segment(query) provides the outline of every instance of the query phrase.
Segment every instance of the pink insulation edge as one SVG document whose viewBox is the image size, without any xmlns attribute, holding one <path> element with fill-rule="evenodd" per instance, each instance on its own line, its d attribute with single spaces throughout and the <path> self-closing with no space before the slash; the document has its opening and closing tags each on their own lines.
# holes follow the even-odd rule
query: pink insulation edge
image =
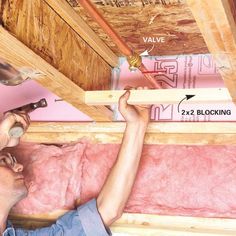
<svg viewBox="0 0 236 236">
<path fill-rule="evenodd" d="M 91 118 L 81 112 L 70 104 L 64 101 L 61 101 L 61 99 L 34 81 L 28 81 L 20 85 L 11 87 L 0 84 L 0 117 L 2 116 L 3 112 L 29 103 L 36 102 L 43 98 L 47 99 L 48 106 L 44 108 L 40 108 L 29 114 L 32 121 L 91 121 Z"/>
<path fill-rule="evenodd" d="M 133 190 L 125 209 L 126 212 L 189 216 L 210 217 L 236 218 L 236 146 L 197 146 L 163 145 L 145 145 L 142 156 L 140 167 Z M 14 213 L 29 214 L 38 214 L 56 210 L 57 209 L 73 209 L 75 206 L 76 199 L 80 198 L 81 204 L 97 196 L 110 170 L 116 159 L 120 145 L 112 144 L 92 144 L 86 141 L 82 141 L 76 144 L 69 144 L 59 147 L 51 145 L 27 144 L 22 144 L 18 147 L 12 150 L 18 160 L 23 163 L 25 167 L 26 183 L 29 187 L 29 196 L 14 208 Z"/>
<path fill-rule="evenodd" d="M 143 62 L 152 76 L 161 84 L 163 88 L 170 89 L 178 88 L 182 89 L 195 88 L 220 88 L 225 87 L 216 65 L 211 55 L 209 54 L 201 54 L 197 55 L 184 55 L 160 57 L 147 57 L 143 58 Z M 217 103 L 191 104 L 186 101 L 180 104 L 182 105 L 179 113 L 177 109 L 178 104 L 163 104 L 153 105 L 152 110 L 151 119 L 154 121 L 162 121 L 166 122 L 179 121 L 223 121 L 236 121 L 236 107 L 232 102 L 226 103 Z M 124 58 L 120 63 L 120 71 L 116 71 L 113 82 L 113 89 L 117 90 L 125 88 L 128 85 L 134 87 L 141 86 L 145 86 L 146 82 L 143 78 L 143 76 L 140 71 L 130 72 L 128 64 Z M 226 112 L 219 112 L 212 115 L 205 112 L 207 110 L 223 110 Z M 191 111 L 189 110 L 194 110 L 194 114 L 188 113 L 190 115 L 182 114 L 182 110 Z M 117 110 L 117 120 L 123 120 L 123 119 Z M 199 116 L 197 110 L 203 110 Z"/>
<path fill-rule="evenodd" d="M 224 87 L 223 81 L 218 73 L 216 65 L 210 55 L 206 54 L 200 55 L 185 55 L 162 57 L 144 57 L 142 61 L 157 81 L 161 83 L 164 88 L 213 88 Z M 91 118 L 81 112 L 69 104 L 63 101 L 58 101 L 58 97 L 41 86 L 34 81 L 28 81 L 16 87 L 9 87 L 0 84 L 0 116 L 5 111 L 31 102 L 35 102 L 42 98 L 46 98 L 48 102 L 48 107 L 43 109 L 39 109 L 30 114 L 32 121 L 91 121 Z M 186 101 L 181 104 L 181 109 L 189 110 L 194 109 L 208 110 L 213 109 L 228 110 L 227 115 L 183 115 L 177 112 L 177 105 L 168 104 L 164 105 L 154 105 L 152 109 L 152 120 L 172 122 L 171 121 L 236 121 L 236 108 L 233 103 L 221 104 L 206 104 L 190 105 Z M 113 84 L 112 89 L 122 89 L 128 85 L 136 87 L 147 85 L 142 75 L 139 71 L 133 72 L 129 71 L 127 62 L 121 58 L 119 70 L 113 69 L 113 76 L 112 80 Z M 121 114 L 117 113 L 117 120 L 122 120 Z"/>
</svg>

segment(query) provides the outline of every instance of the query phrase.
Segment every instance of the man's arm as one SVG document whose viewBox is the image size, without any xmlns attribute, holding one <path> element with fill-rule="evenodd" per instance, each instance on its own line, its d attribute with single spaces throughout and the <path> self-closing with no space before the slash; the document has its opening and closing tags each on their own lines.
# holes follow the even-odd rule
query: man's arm
<svg viewBox="0 0 236 236">
<path fill-rule="evenodd" d="M 132 189 L 137 172 L 140 160 L 146 129 L 149 121 L 150 111 L 150 106 L 133 106 L 126 104 L 129 97 L 129 90 L 120 98 L 119 105 L 119 109 L 121 113 L 127 122 L 125 131 L 121 146 L 119 152 L 117 160 L 110 173 L 97 199 L 98 210 L 102 218 L 105 225 L 108 226 L 110 225 L 121 216 L 122 213 Z"/>
<path fill-rule="evenodd" d="M 9 131 L 16 122 L 18 122 L 22 124 L 25 131 L 26 131 L 29 125 L 29 119 L 30 121 L 28 114 L 24 113 L 7 113 L 3 118 L 0 124 L 0 150 L 4 149 L 5 147 L 9 147 L 16 146 L 19 142 L 19 138 L 14 138 L 9 136 Z"/>
<path fill-rule="evenodd" d="M 122 143 L 117 160 L 110 173 L 97 199 L 97 201 L 93 200 L 79 207 L 77 210 L 69 212 L 57 220 L 56 224 L 51 226 L 33 231 L 29 231 L 21 229 L 18 229 L 17 233 L 21 234 L 40 235 L 81 235 L 92 236 L 97 235 L 101 236 L 110 235 L 109 230 L 103 226 L 108 226 L 114 222 L 122 213 L 133 186 L 140 160 L 145 133 L 149 120 L 150 106 L 133 106 L 126 104 L 129 97 L 129 92 L 127 92 L 120 98 L 119 105 L 119 109 L 127 123 Z"/>
</svg>

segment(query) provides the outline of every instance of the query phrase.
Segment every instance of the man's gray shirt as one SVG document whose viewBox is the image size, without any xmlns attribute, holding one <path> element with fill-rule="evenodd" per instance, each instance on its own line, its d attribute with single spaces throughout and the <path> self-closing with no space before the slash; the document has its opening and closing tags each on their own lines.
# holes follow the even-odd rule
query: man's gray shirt
<svg viewBox="0 0 236 236">
<path fill-rule="evenodd" d="M 9 222 L 6 230 L 4 231 L 3 236 L 106 236 L 111 235 L 110 230 L 105 228 L 100 215 L 97 209 L 97 206 L 95 198 L 87 203 L 77 208 L 77 210 L 70 211 L 58 219 L 52 226 L 34 230 L 16 229 Z"/>
</svg>

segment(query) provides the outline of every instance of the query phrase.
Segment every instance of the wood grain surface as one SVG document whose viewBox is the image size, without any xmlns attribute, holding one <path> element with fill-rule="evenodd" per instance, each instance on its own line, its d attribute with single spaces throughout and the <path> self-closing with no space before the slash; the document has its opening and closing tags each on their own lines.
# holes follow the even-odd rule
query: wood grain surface
<svg viewBox="0 0 236 236">
<path fill-rule="evenodd" d="M 69 78 L 76 84 L 85 90 L 101 90 L 110 88 L 111 76 L 111 67 L 79 37 L 48 5 L 42 0 L 0 0 L 0 20 L 4 27 L 6 29 L 15 35 L 17 39 L 18 39 L 53 66 Z"/>
<path fill-rule="evenodd" d="M 95 3 L 100 12 L 111 25 L 133 50 L 140 53 L 147 49 L 150 50 L 152 43 L 144 43 L 143 38 L 147 36 L 154 37 L 165 36 L 165 43 L 155 43 L 154 48 L 150 53 L 150 55 L 158 56 L 159 55 L 169 55 L 197 53 L 207 53 L 208 51 L 207 47 L 199 30 L 195 20 L 190 10 L 184 0 L 168 0 L 158 1 L 144 0 L 124 1 L 94 0 L 91 2 Z M 121 55 L 117 48 L 112 41 L 103 31 L 89 16 L 79 4 L 79 0 L 68 0 L 68 1 L 78 13 L 117 55 Z"/>
</svg>

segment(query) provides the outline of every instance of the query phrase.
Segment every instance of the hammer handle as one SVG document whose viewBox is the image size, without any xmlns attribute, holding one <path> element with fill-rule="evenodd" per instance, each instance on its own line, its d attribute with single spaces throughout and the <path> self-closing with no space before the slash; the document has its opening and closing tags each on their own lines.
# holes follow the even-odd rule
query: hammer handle
<svg viewBox="0 0 236 236">
<path fill-rule="evenodd" d="M 24 129 L 23 126 L 20 122 L 16 122 L 9 131 L 9 133 L 10 137 L 17 138 L 21 137 L 24 133 Z"/>
</svg>

